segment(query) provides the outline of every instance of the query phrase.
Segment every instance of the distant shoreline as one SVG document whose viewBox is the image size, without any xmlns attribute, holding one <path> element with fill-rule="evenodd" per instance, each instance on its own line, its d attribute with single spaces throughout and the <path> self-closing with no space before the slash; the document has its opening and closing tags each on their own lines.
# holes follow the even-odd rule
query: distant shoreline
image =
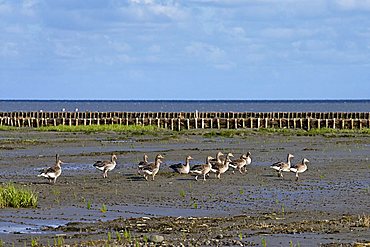
<svg viewBox="0 0 370 247">
<path fill-rule="evenodd" d="M 150 102 L 164 102 L 177 103 L 175 102 L 184 103 L 190 102 L 193 103 L 200 102 L 205 103 L 209 102 L 210 103 L 224 102 L 239 103 L 237 102 L 246 103 L 267 103 L 272 102 L 272 103 L 276 102 L 281 103 L 288 102 L 286 103 L 297 102 L 310 102 L 315 103 L 315 102 L 319 103 L 324 102 L 370 102 L 370 99 L 311 99 L 280 99 L 275 99 L 269 100 L 265 99 L 257 100 L 253 100 L 227 99 L 213 99 L 209 100 L 205 99 L 197 100 L 188 100 L 184 99 L 178 100 L 160 99 L 156 100 L 152 99 L 145 100 L 147 99 L 139 100 L 135 99 L 125 100 L 91 99 L 79 99 L 75 100 L 67 99 L 0 99 L 0 102 Z"/>
</svg>

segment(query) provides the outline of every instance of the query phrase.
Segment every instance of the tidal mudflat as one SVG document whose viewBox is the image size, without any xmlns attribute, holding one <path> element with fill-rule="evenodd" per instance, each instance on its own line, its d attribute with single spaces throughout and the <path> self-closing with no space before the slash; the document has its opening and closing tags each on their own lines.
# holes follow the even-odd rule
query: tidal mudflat
<svg viewBox="0 0 370 247">
<path fill-rule="evenodd" d="M 30 246 L 32 242 L 40 245 L 113 246 L 152 245 L 160 243 L 164 246 L 220 246 L 224 245 L 239 246 L 365 246 L 370 244 L 370 140 L 368 135 L 321 135 L 307 136 L 251 132 L 230 137 L 193 133 L 146 135 L 128 135 L 113 132 L 85 133 L 43 132 L 35 131 L 0 131 L 0 182 L 27 187 L 38 194 L 38 207 L 33 209 L 0 209 L 0 238 L 4 246 Z M 246 174 L 228 172 L 217 179 L 213 174 L 205 181 L 201 180 L 195 181 L 193 176 L 173 174 L 169 168 L 171 164 L 183 162 L 188 154 L 194 158 L 190 164 L 202 164 L 208 155 L 215 156 L 217 151 L 232 152 L 236 158 L 249 151 L 252 155 L 252 162 Z M 293 164 L 307 158 L 310 162 L 307 169 L 296 182 L 294 173 L 285 173 L 283 178 L 278 177 L 276 172 L 268 166 L 275 162 L 286 159 L 287 152 L 294 154 Z M 147 181 L 137 174 L 136 166 L 146 153 L 152 161 L 159 152 L 166 157 L 154 181 Z M 47 180 L 37 177 L 41 169 L 53 165 L 57 152 L 63 162 L 62 174 L 53 186 Z M 105 177 L 91 165 L 97 160 L 109 159 L 113 152 L 118 158 L 116 168 Z"/>
</svg>

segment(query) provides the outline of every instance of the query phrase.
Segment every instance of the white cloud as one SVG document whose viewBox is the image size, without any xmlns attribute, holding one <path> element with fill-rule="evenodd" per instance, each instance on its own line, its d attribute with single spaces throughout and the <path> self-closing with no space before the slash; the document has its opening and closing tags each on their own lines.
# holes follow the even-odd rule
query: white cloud
<svg viewBox="0 0 370 247">
<path fill-rule="evenodd" d="M 186 50 L 187 54 L 194 58 L 196 58 L 206 62 L 215 68 L 225 70 L 230 69 L 236 66 L 235 63 L 232 62 L 227 59 L 226 52 L 222 49 L 216 46 L 205 43 L 199 42 L 192 42 L 191 44 L 185 47 L 185 52 Z"/>
<path fill-rule="evenodd" d="M 185 48 L 187 53 L 195 57 L 199 57 L 211 62 L 217 62 L 225 56 L 225 52 L 221 49 L 215 46 L 208 44 L 200 42 L 193 42 Z"/>
<path fill-rule="evenodd" d="M 2 15 L 9 14 L 11 13 L 13 9 L 11 5 L 4 2 L 2 4 L 0 1 L 0 14 Z"/>
<path fill-rule="evenodd" d="M 19 56 L 19 52 L 17 44 L 13 42 L 8 42 L 6 43 L 1 45 L 0 48 L 0 56 L 7 58 Z"/>
<path fill-rule="evenodd" d="M 180 20 L 185 18 L 186 16 L 185 10 L 180 7 L 182 6 L 175 1 L 166 0 L 168 1 L 143 0 L 130 0 L 129 2 L 131 3 L 130 10 L 133 11 L 133 14 L 142 19 L 150 19 L 156 16 L 161 16 L 166 17 L 172 20 Z"/>
<path fill-rule="evenodd" d="M 364 10 L 369 11 L 370 9 L 370 0 L 338 0 L 336 1 L 340 8 L 344 9 L 345 10 Z"/>
</svg>

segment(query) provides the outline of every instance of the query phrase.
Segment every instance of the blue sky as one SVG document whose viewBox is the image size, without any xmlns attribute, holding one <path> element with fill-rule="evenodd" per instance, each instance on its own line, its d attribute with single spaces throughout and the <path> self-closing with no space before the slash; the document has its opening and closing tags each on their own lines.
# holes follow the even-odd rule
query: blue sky
<svg viewBox="0 0 370 247">
<path fill-rule="evenodd" d="M 0 0 L 0 99 L 240 99 L 244 100 L 257 99 L 370 99 L 370 0 L 157 0 Z"/>
</svg>

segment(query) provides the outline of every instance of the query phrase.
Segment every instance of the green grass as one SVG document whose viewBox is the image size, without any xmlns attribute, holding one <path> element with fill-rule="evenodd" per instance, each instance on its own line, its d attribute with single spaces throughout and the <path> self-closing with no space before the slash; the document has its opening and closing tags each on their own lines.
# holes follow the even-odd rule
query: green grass
<svg viewBox="0 0 370 247">
<path fill-rule="evenodd" d="M 103 203 L 100 210 L 102 213 L 106 213 L 108 209 L 107 210 L 107 206 Z"/>
<path fill-rule="evenodd" d="M 307 130 L 299 129 L 294 129 L 264 128 L 258 129 L 244 129 L 232 130 L 234 129 L 226 130 L 203 130 L 203 132 L 188 130 L 195 135 L 201 133 L 205 137 L 209 138 L 216 137 L 220 137 L 231 138 L 235 136 L 239 136 L 242 137 L 250 135 L 261 134 L 268 135 L 275 134 L 279 134 L 287 136 L 316 136 L 320 135 L 328 137 L 332 137 L 341 136 L 341 137 L 361 135 L 370 135 L 370 128 L 364 128 L 360 130 L 358 129 L 351 130 L 347 129 L 338 129 L 324 128 Z M 186 134 L 186 131 L 181 132 Z"/>
<path fill-rule="evenodd" d="M 125 126 L 127 125 L 121 125 L 115 124 L 113 125 L 89 125 L 85 126 L 81 125 L 77 126 L 65 126 L 61 125 L 57 126 L 48 126 L 37 128 L 36 130 L 41 131 L 45 131 L 68 132 L 78 132 L 91 133 L 111 131 L 114 132 L 128 132 L 132 134 L 155 134 L 158 132 L 163 132 L 167 130 L 160 128 L 156 126 L 149 126 L 131 125 Z"/>
<path fill-rule="evenodd" d="M 270 134 L 292 135 L 303 136 L 312 136 L 321 135 L 329 137 L 342 136 L 370 135 L 370 128 L 356 129 L 352 130 L 348 129 L 338 129 L 324 128 L 307 130 L 299 129 L 288 129 L 271 128 L 249 129 L 205 129 L 173 131 L 155 126 L 128 125 L 122 125 L 116 124 L 110 125 L 91 125 L 83 126 L 85 125 L 73 126 L 64 125 L 54 126 L 47 126 L 36 128 L 23 127 L 23 128 L 4 126 L 0 126 L 0 131 L 5 131 L 34 130 L 48 132 L 46 131 L 63 132 L 72 132 L 95 133 L 112 131 L 110 132 L 120 132 L 135 135 L 152 135 L 156 136 L 168 133 L 173 135 L 174 133 L 182 135 L 202 135 L 207 138 L 218 137 L 233 138 L 231 137 L 238 136 L 243 137 L 248 135 L 263 134 L 269 135 Z"/>
<path fill-rule="evenodd" d="M 37 207 L 38 200 L 38 196 L 33 192 L 27 189 L 16 187 L 15 185 L 8 183 L 10 184 L 1 185 L 0 188 L 0 208 L 10 207 L 17 208 L 32 208 Z"/>
</svg>

